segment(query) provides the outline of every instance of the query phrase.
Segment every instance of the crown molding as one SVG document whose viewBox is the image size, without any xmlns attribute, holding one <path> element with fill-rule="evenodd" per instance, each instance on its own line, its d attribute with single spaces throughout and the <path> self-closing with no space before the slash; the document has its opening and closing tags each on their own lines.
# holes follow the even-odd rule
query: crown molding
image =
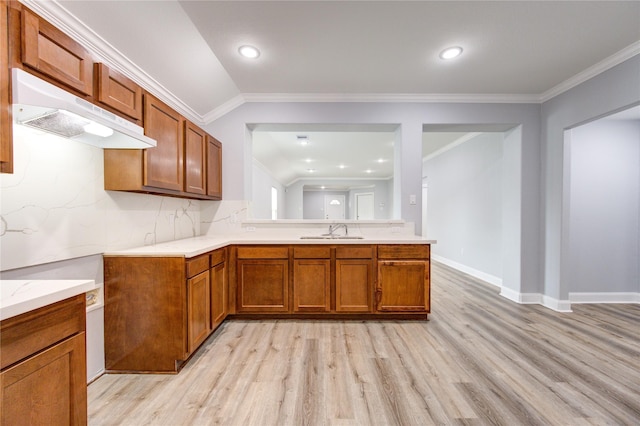
<svg viewBox="0 0 640 426">
<path fill-rule="evenodd" d="M 637 41 L 632 44 L 577 74 L 543 93 L 539 97 L 539 103 L 543 103 L 604 72 L 639 54 L 640 54 L 640 41 Z"/>
<path fill-rule="evenodd" d="M 245 102 L 352 102 L 356 103 L 369 102 L 391 102 L 441 103 L 539 103 L 539 95 L 517 94 L 409 94 L 399 93 L 393 94 L 375 93 L 256 93 L 244 93 Z"/>
<path fill-rule="evenodd" d="M 217 107 L 206 114 L 202 118 L 204 123 L 208 124 L 214 121 L 242 105 L 246 102 L 245 98 L 243 94 L 239 94 L 228 101 Z"/>
<path fill-rule="evenodd" d="M 105 62 L 112 68 L 134 81 L 146 90 L 150 92 L 184 116 L 198 125 L 206 124 L 203 116 L 194 110 L 148 74 L 122 53 L 106 41 L 55 0 L 46 1 L 38 0 L 20 0 L 20 2 L 35 12 L 82 45 L 94 56 Z"/>
</svg>

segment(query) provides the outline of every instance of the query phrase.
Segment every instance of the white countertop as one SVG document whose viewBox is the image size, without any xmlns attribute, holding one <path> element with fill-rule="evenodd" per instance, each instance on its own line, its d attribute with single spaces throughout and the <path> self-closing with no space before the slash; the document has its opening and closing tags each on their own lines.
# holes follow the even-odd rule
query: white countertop
<svg viewBox="0 0 640 426">
<path fill-rule="evenodd" d="M 366 237 L 362 239 L 300 239 L 301 235 L 291 236 L 283 235 L 279 236 L 265 235 L 258 232 L 248 232 L 244 233 L 218 237 L 202 236 L 145 246 L 122 250 L 104 252 L 105 256 L 148 256 L 181 257 L 191 258 L 229 245 L 268 244 L 311 244 L 316 245 L 333 244 L 435 244 L 435 240 L 428 240 L 421 237 L 409 235 L 397 235 Z"/>
<path fill-rule="evenodd" d="M 95 280 L 0 280 L 0 320 L 4 320 L 57 302 L 86 292 L 95 288 Z"/>
</svg>

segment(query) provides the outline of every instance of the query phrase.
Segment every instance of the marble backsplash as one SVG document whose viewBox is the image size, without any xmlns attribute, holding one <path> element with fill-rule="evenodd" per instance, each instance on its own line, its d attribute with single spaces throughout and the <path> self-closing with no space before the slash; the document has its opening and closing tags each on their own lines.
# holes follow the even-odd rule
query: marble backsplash
<svg viewBox="0 0 640 426">
<path fill-rule="evenodd" d="M 202 201 L 103 190 L 103 149 L 14 125 L 14 174 L 0 174 L 0 270 L 7 270 L 101 253 L 108 250 L 128 248 L 200 235 L 200 210 Z M 212 205 L 220 203 L 206 202 Z"/>
</svg>

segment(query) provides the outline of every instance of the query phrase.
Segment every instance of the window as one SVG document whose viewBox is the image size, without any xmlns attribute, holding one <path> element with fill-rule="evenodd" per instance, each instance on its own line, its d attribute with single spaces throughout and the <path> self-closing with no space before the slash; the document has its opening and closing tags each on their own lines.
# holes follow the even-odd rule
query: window
<svg viewBox="0 0 640 426">
<path fill-rule="evenodd" d="M 278 219 L 278 191 L 275 187 L 271 187 L 271 219 L 274 220 Z"/>
</svg>

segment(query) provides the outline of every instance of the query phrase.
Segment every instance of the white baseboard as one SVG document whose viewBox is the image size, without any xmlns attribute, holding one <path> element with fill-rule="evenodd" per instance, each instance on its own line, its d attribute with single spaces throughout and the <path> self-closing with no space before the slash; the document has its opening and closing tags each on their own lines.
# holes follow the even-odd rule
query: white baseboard
<svg viewBox="0 0 640 426">
<path fill-rule="evenodd" d="M 498 287 L 502 287 L 502 278 L 498 277 L 492 275 L 478 270 L 454 261 L 437 255 L 432 254 L 431 257 L 434 260 L 438 262 L 451 267 L 474 277 L 493 285 Z"/>
<path fill-rule="evenodd" d="M 568 300 L 560 300 L 549 297 L 540 293 L 521 293 L 506 287 L 502 287 L 502 279 L 467 266 L 443 257 L 431 254 L 432 259 L 443 264 L 465 273 L 493 285 L 500 287 L 500 295 L 514 302 L 521 304 L 539 304 L 555 311 L 560 312 L 571 312 L 571 302 Z"/>
<path fill-rule="evenodd" d="M 636 304 L 640 303 L 640 292 L 573 292 L 569 294 L 570 303 L 583 304 L 609 303 L 616 304 L 614 303 L 631 304 Z"/>
</svg>

